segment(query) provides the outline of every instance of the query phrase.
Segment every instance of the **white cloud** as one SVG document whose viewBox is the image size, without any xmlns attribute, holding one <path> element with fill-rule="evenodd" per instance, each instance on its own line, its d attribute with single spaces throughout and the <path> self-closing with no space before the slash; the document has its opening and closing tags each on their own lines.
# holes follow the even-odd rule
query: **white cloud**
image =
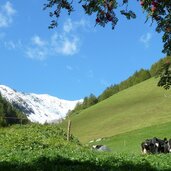
<svg viewBox="0 0 171 171">
<path fill-rule="evenodd" d="M 36 36 L 32 37 L 32 42 L 33 44 L 38 46 L 42 46 L 46 45 L 46 41 L 42 40 L 38 35 L 34 35 Z"/>
<path fill-rule="evenodd" d="M 71 19 L 69 19 L 64 23 L 63 30 L 68 33 L 69 32 L 73 29 L 73 22 L 72 24 Z"/>
<path fill-rule="evenodd" d="M 27 48 L 26 53 L 27 57 L 31 58 L 30 59 L 45 60 L 47 56 L 47 52 L 46 49 L 42 48 L 44 49 L 36 48 Z"/>
<path fill-rule="evenodd" d="M 7 16 L 5 16 L 0 13 L 0 28 L 3 27 L 7 27 L 9 22 L 8 23 L 8 19 L 5 17 Z"/>
<path fill-rule="evenodd" d="M 76 28 L 81 27 L 85 28 L 85 27 L 89 28 L 90 27 L 90 23 L 84 19 L 79 20 L 81 21 L 77 21 L 75 22 Z"/>
<path fill-rule="evenodd" d="M 16 12 L 16 11 L 13 7 L 11 3 L 8 1 L 7 1 L 5 5 L 3 7 L 4 10 L 8 16 L 11 16 L 15 14 Z"/>
<path fill-rule="evenodd" d="M 85 24 L 86 22 L 82 19 L 82 20 L 73 22 L 70 20 L 68 20 L 64 23 L 62 31 L 58 31 L 58 33 L 54 33 L 47 39 L 46 39 L 41 36 L 37 34 L 31 37 L 29 41 L 25 42 L 9 40 L 3 42 L 4 47 L 10 50 L 14 50 L 15 49 L 19 50 L 25 54 L 28 58 L 32 59 L 41 60 L 41 61 L 46 59 L 49 57 L 54 56 L 58 57 L 59 56 L 72 56 L 78 53 L 80 49 L 81 43 L 81 37 L 79 33 L 78 35 L 78 29 L 84 29 Z M 6 13 L 9 15 L 13 15 L 15 12 L 10 4 L 11 3 L 7 3 L 4 9 L 6 9 Z M 72 69 L 68 67 L 67 67 L 67 69 Z"/>
<path fill-rule="evenodd" d="M 12 50 L 18 49 L 23 47 L 23 45 L 21 41 L 19 40 L 15 42 L 11 40 L 7 41 L 6 42 L 5 40 L 4 45 L 7 49 Z"/>
<path fill-rule="evenodd" d="M 140 37 L 140 42 L 144 44 L 147 49 L 150 45 L 150 41 L 152 37 L 152 34 L 151 33 L 147 33 L 143 35 Z"/>
<path fill-rule="evenodd" d="M 68 33 L 72 31 L 77 31 L 79 29 L 83 29 L 84 31 L 89 29 L 90 27 L 90 23 L 84 19 L 82 19 L 78 21 L 72 21 L 71 19 L 67 19 L 63 26 L 63 28 L 64 32 Z"/>
<path fill-rule="evenodd" d="M 69 39 L 65 37 L 64 40 L 61 41 L 61 46 L 58 47 L 58 52 L 64 55 L 73 55 L 77 53 L 78 51 L 78 45 L 79 39 L 76 37 L 75 37 L 71 39 Z"/>
<path fill-rule="evenodd" d="M 57 33 L 54 33 L 49 40 L 44 40 L 39 36 L 37 35 L 32 37 L 30 45 L 29 45 L 25 48 L 26 50 L 25 55 L 26 53 L 26 56 L 32 59 L 43 60 L 44 60 L 48 57 L 53 56 L 65 55 L 66 56 L 71 56 L 77 53 L 78 52 L 78 48 L 79 40 L 76 36 L 74 37 L 65 35 L 65 34 L 58 35 Z"/>
<path fill-rule="evenodd" d="M 79 39 L 75 34 L 74 36 L 63 34 L 59 35 L 56 33 L 52 35 L 50 44 L 51 44 L 52 49 L 54 49 L 56 53 L 69 56 L 73 55 L 77 53 L 79 48 Z"/>
<path fill-rule="evenodd" d="M 16 11 L 13 7 L 11 3 L 8 1 L 4 4 L 4 5 L 0 7 L 0 28 L 4 27 L 8 27 L 13 21 L 13 16 L 15 15 Z"/>
<path fill-rule="evenodd" d="M 48 48 L 48 42 L 43 40 L 40 36 L 36 35 L 32 37 L 30 43 L 30 45 L 27 45 L 25 49 L 26 49 L 25 53 L 28 58 L 33 59 L 40 60 L 40 61 L 44 60 L 48 57 L 50 50 L 48 50 L 49 46 Z"/>
<path fill-rule="evenodd" d="M 10 49 L 15 49 L 16 48 L 16 44 L 12 41 L 8 41 L 10 42 L 5 42 L 5 46 Z"/>
</svg>

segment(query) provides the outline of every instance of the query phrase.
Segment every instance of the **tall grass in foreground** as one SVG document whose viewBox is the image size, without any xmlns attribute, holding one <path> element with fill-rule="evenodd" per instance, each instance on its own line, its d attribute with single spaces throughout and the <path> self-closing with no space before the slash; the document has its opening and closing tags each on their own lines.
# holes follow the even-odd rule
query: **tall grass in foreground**
<svg viewBox="0 0 171 171">
<path fill-rule="evenodd" d="M 118 171 L 133 170 L 137 171 L 150 170 L 171 170 L 171 162 L 170 164 L 171 156 L 169 155 L 141 155 L 125 153 L 100 153 L 92 150 L 79 144 L 78 140 L 72 137 L 70 142 L 66 142 L 66 133 L 56 125 L 35 125 L 18 126 L 14 126 L 7 128 L 0 128 L 0 170 L 5 171 L 46 171 L 59 171 L 57 170 L 66 171 L 74 170 L 77 171 L 91 171 L 95 170 L 100 171 Z"/>
</svg>

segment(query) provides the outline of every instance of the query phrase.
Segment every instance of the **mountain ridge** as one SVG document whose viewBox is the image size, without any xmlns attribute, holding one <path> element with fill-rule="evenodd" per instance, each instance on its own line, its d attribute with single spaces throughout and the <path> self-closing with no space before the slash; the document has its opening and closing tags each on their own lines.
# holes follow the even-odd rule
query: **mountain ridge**
<svg viewBox="0 0 171 171">
<path fill-rule="evenodd" d="M 19 92 L 9 87 L 4 85 L 0 85 L 0 92 L 3 98 L 4 98 L 14 106 L 23 112 L 31 122 L 45 123 L 58 122 L 66 117 L 68 111 L 74 109 L 75 105 L 79 102 L 82 102 L 82 100 L 78 100 L 72 101 L 56 98 L 58 97 L 51 96 L 47 94 L 41 94 L 29 93 Z"/>
</svg>

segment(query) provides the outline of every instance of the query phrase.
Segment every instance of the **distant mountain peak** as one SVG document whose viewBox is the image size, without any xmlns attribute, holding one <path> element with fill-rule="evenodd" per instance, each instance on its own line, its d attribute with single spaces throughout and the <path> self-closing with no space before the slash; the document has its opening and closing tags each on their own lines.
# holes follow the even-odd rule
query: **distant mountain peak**
<svg viewBox="0 0 171 171">
<path fill-rule="evenodd" d="M 25 113 L 29 120 L 33 122 L 43 123 L 47 122 L 49 123 L 53 122 L 57 122 L 62 119 L 66 117 L 68 111 L 74 109 L 74 108 L 78 102 L 82 102 L 84 100 L 78 100 L 72 101 L 60 99 L 56 97 L 51 96 L 47 94 L 41 94 L 27 93 L 19 92 L 4 85 L 0 85 L 0 92 L 2 96 L 14 106 L 20 110 L 24 113 Z"/>
</svg>

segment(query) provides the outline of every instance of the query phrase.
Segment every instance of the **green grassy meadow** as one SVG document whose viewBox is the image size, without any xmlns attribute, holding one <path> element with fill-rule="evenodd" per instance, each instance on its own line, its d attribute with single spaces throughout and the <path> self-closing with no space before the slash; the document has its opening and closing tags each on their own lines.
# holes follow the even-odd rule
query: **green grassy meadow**
<svg viewBox="0 0 171 171">
<path fill-rule="evenodd" d="M 171 170 L 171 164 L 170 162 L 171 158 L 171 154 L 147 155 L 135 154 L 131 153 L 103 152 L 98 152 L 90 148 L 80 144 L 77 139 L 72 136 L 70 142 L 66 141 L 66 133 L 60 128 L 56 125 L 45 125 L 32 124 L 23 126 L 18 125 L 6 128 L 0 128 L 0 170 L 5 171 L 60 171 L 73 171 L 71 170 L 80 171 L 137 171 L 158 171 L 163 170 L 167 171 Z"/>
<path fill-rule="evenodd" d="M 72 134 L 77 137 L 81 142 L 86 143 L 92 140 L 105 137 L 111 137 L 133 131 L 142 129 L 144 128 L 162 124 L 169 122 L 171 122 L 171 90 L 167 90 L 167 91 L 162 88 L 157 87 L 157 79 L 153 78 L 148 80 L 127 89 L 122 91 L 99 103 L 83 111 L 78 114 L 72 115 L 70 118 L 72 122 Z M 61 124 L 64 129 L 67 127 L 67 121 Z M 150 136 L 154 136 L 149 134 L 143 138 Z M 163 132 L 163 136 L 165 135 Z"/>
<path fill-rule="evenodd" d="M 171 138 L 171 90 L 167 91 L 156 86 L 157 80 L 152 78 L 137 85 L 122 91 L 103 101 L 77 114 L 71 116 L 70 118 L 72 122 L 71 131 L 73 135 L 69 143 L 66 139 L 66 131 L 60 128 L 67 129 L 67 119 L 60 125 L 53 124 L 41 125 L 37 124 L 19 125 L 12 126 L 5 128 L 0 128 L 0 171 L 35 171 L 44 171 L 48 170 L 53 171 L 70 171 L 74 170 L 79 171 L 141 171 L 171 171 L 171 154 L 141 155 L 141 142 L 148 138 L 157 137 L 164 139 L 164 137 Z M 99 152 L 91 148 L 93 144 L 101 144 L 106 145 L 112 150 L 109 152 Z M 98 137 L 103 139 L 97 142 Z M 92 139 L 94 142 L 90 143 L 88 142 Z"/>
<path fill-rule="evenodd" d="M 89 144 L 91 147 L 93 143 L 94 144 L 101 144 L 106 145 L 110 148 L 112 152 L 116 153 L 139 154 L 141 153 L 141 141 L 142 143 L 145 139 L 150 138 L 157 137 L 163 139 L 164 137 L 171 138 L 171 122 L 170 122 L 162 124 L 153 126 L 140 129 L 124 133 L 116 135 L 115 136 L 102 139 L 100 142 L 94 142 Z"/>
</svg>

